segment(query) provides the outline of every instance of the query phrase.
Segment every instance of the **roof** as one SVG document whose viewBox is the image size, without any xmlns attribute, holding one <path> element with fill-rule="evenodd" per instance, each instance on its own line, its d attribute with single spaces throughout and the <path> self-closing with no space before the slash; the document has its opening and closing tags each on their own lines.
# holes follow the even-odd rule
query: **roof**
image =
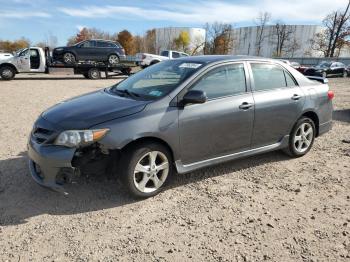
<svg viewBox="0 0 350 262">
<path fill-rule="evenodd" d="M 269 61 L 277 61 L 272 59 L 267 58 L 250 56 L 242 55 L 203 55 L 201 56 L 193 56 L 178 58 L 179 59 L 186 61 L 198 62 L 203 63 L 208 63 L 206 64 L 213 63 L 223 61 L 232 61 L 236 60 L 239 61 L 250 60 Z"/>
</svg>

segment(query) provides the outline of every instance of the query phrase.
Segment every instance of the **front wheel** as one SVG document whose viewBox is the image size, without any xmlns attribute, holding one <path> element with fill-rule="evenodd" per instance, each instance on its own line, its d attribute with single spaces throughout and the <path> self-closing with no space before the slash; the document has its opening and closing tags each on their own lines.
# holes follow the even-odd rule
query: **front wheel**
<svg viewBox="0 0 350 262">
<path fill-rule="evenodd" d="M 348 77 L 348 72 L 345 70 L 343 73 L 343 77 L 346 78 Z"/>
<path fill-rule="evenodd" d="M 0 68 L 0 77 L 4 80 L 12 80 L 15 76 L 16 72 L 12 67 L 8 66 L 4 66 Z"/>
<path fill-rule="evenodd" d="M 172 157 L 168 149 L 163 145 L 156 143 L 142 143 L 126 150 L 123 155 L 121 161 L 122 164 L 121 169 L 122 170 L 121 179 L 124 185 L 132 196 L 138 198 L 145 198 L 153 196 L 160 192 L 173 172 Z"/>
<path fill-rule="evenodd" d="M 101 73 L 99 69 L 95 68 L 92 68 L 88 70 L 87 74 L 88 78 L 93 80 L 100 79 L 101 77 Z M 85 74 L 84 75 L 85 77 Z"/>
<path fill-rule="evenodd" d="M 305 117 L 301 117 L 303 118 L 299 119 L 293 128 L 290 134 L 288 147 L 284 150 L 287 154 L 293 157 L 300 157 L 306 154 L 311 148 L 313 144 L 316 133 L 315 125 L 313 121 L 309 118 Z"/>
<path fill-rule="evenodd" d="M 323 72 L 322 75 L 323 78 L 327 78 L 327 73 L 325 72 Z"/>
<path fill-rule="evenodd" d="M 63 57 L 63 62 L 66 64 L 74 64 L 76 60 L 75 56 L 74 55 L 74 54 L 68 52 L 64 54 Z"/>
</svg>

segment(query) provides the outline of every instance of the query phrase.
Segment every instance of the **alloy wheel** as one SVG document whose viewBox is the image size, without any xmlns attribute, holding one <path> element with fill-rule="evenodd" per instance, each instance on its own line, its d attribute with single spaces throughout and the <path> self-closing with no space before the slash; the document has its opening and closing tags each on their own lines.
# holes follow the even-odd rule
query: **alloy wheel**
<svg viewBox="0 0 350 262">
<path fill-rule="evenodd" d="M 13 77 L 13 73 L 12 70 L 8 69 L 4 69 L 2 72 L 2 76 L 7 79 L 12 78 Z"/>
<path fill-rule="evenodd" d="M 139 191 L 145 193 L 150 193 L 155 191 L 161 187 L 164 183 L 169 173 L 169 162 L 165 154 L 161 152 L 157 151 L 152 151 L 143 155 L 137 163 L 134 169 L 134 177 L 133 175 L 134 184 Z"/>
<path fill-rule="evenodd" d="M 108 60 L 109 64 L 118 64 L 119 63 L 119 59 L 117 55 L 110 55 Z"/>
<path fill-rule="evenodd" d="M 295 134 L 293 142 L 293 145 L 296 151 L 300 153 L 303 153 L 308 150 L 314 138 L 314 134 L 313 136 L 314 131 L 312 125 L 308 123 L 302 123 L 298 128 Z"/>
<path fill-rule="evenodd" d="M 66 55 L 65 53 L 63 59 L 65 63 L 72 63 L 76 60 L 75 59 L 74 55 L 70 53 L 66 53 Z"/>
</svg>

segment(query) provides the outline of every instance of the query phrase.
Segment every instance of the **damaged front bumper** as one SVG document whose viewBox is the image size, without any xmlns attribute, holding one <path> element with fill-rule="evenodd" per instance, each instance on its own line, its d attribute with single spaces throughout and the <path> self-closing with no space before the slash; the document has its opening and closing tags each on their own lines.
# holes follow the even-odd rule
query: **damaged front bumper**
<svg viewBox="0 0 350 262">
<path fill-rule="evenodd" d="M 60 146 L 40 144 L 30 139 L 28 143 L 28 147 L 29 165 L 30 173 L 35 182 L 36 182 L 42 186 L 67 194 L 63 187 L 64 182 L 68 182 L 68 180 L 71 180 L 73 176 L 77 175 L 78 170 L 72 166 L 72 162 L 76 149 L 74 148 L 68 148 Z"/>
</svg>

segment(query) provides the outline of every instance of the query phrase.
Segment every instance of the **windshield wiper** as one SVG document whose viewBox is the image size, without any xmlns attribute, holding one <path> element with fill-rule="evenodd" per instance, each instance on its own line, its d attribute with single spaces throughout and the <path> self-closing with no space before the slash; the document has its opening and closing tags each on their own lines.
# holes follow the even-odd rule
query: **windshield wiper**
<svg viewBox="0 0 350 262">
<path fill-rule="evenodd" d="M 124 96 L 126 95 L 130 97 L 140 97 L 140 95 L 134 92 L 132 92 L 126 89 L 115 89 L 112 91 L 116 91 L 118 92 Z"/>
</svg>

